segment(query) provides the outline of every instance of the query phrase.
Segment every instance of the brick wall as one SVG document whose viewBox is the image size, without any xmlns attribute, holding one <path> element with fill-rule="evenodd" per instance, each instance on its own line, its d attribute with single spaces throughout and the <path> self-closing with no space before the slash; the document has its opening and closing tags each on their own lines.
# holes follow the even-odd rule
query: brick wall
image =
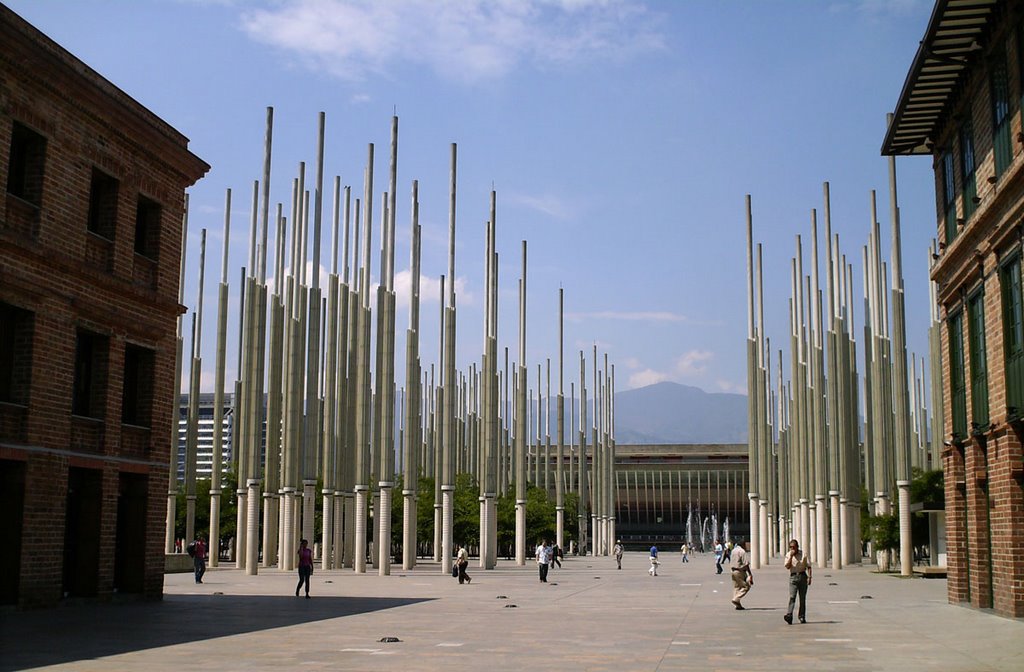
<svg viewBox="0 0 1024 672">
<path fill-rule="evenodd" d="M 0 301 L 31 313 L 31 367 L 26 398 L 18 401 L 26 420 L 18 435 L 0 434 L 0 455 L 27 463 L 19 594 L 19 607 L 52 606 L 62 597 L 68 470 L 72 467 L 95 469 L 100 475 L 99 556 L 96 571 L 97 599 L 109 599 L 113 593 L 120 473 L 128 471 L 147 476 L 143 595 L 158 598 L 162 593 L 164 528 L 171 429 L 177 413 L 174 376 L 175 338 L 184 193 L 209 167 L 187 150 L 187 139 L 0 4 L 0 186 L 7 186 L 12 130 L 17 122 L 47 139 L 39 206 L 7 193 L 0 223 Z M 125 347 L 129 343 L 151 350 L 149 408 L 149 431 L 134 431 L 128 444 L 121 442 Z M 76 337 L 79 328 L 99 334 L 96 406 L 90 410 L 96 421 L 71 417 Z M 118 180 L 116 213 L 108 241 L 87 231 L 91 184 L 94 168 Z M 140 197 L 160 205 L 150 260 L 135 253 L 135 220 Z M 87 436 L 77 451 L 72 436 Z"/>
<path fill-rule="evenodd" d="M 932 271 L 944 317 L 961 308 L 966 316 L 966 296 L 981 286 L 984 292 L 987 388 L 991 425 L 961 445 L 947 446 L 942 453 L 945 482 L 948 555 L 948 593 L 950 602 L 965 602 L 1009 616 L 1024 616 L 1024 497 L 1022 489 L 1021 424 L 1008 416 L 1002 300 L 999 270 L 1001 259 L 1020 251 L 1024 221 L 1024 143 L 1022 139 L 1021 91 L 1016 26 L 1018 12 L 1006 10 L 985 46 L 989 50 L 1005 47 L 1010 82 L 1012 162 L 998 178 L 995 174 L 988 54 L 975 60 L 972 72 L 963 79 L 962 91 L 941 134 L 934 154 L 938 237 L 945 245 Z M 941 154 L 951 148 L 956 158 L 957 215 L 964 220 L 963 177 L 960 170 L 958 130 L 960 121 L 968 115 L 973 121 L 978 202 L 975 212 L 962 223 L 954 240 L 945 239 Z M 945 328 L 941 329 L 942 385 L 946 409 L 951 408 L 949 338 Z M 963 321 L 965 377 L 971 378 L 967 319 Z M 944 441 L 949 441 L 953 428 L 949 413 L 944 419 Z M 969 426 L 973 390 L 968 386 Z"/>
</svg>

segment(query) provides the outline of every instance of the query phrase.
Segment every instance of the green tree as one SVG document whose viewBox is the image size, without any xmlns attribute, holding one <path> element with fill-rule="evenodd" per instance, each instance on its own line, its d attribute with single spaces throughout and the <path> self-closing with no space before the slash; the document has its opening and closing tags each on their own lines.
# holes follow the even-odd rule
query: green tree
<svg viewBox="0 0 1024 672">
<path fill-rule="evenodd" d="M 900 543 L 899 530 L 899 517 L 897 513 L 876 515 L 869 518 L 868 526 L 873 547 L 875 551 L 887 551 L 899 548 Z"/>
<path fill-rule="evenodd" d="M 236 502 L 237 476 L 232 470 L 223 474 L 221 481 L 222 494 L 220 508 L 220 541 L 224 542 L 235 535 L 237 507 Z M 196 482 L 196 498 L 195 529 L 197 535 L 207 535 L 210 524 L 210 491 L 212 483 L 211 479 L 201 479 Z M 184 489 L 180 488 L 176 496 L 175 534 L 177 538 L 184 538 L 186 530 L 187 500 Z"/>
<path fill-rule="evenodd" d="M 911 501 L 916 504 L 922 504 L 924 508 L 933 510 L 944 508 L 944 479 L 942 470 L 925 471 L 916 467 L 912 470 L 911 493 Z M 911 522 L 911 530 L 912 544 L 916 547 L 928 545 L 930 536 L 928 514 L 924 512 L 918 512 L 913 514 Z"/>
</svg>

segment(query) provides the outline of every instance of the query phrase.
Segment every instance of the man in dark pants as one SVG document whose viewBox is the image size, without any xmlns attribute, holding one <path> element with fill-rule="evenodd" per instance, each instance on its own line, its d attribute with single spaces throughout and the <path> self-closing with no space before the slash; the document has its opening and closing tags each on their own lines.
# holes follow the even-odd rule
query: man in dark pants
<svg viewBox="0 0 1024 672">
<path fill-rule="evenodd" d="M 547 577 L 551 554 L 551 550 L 546 540 L 542 540 L 540 545 L 536 549 L 536 553 L 535 554 L 539 569 L 539 578 L 541 582 L 547 582 Z"/>
<path fill-rule="evenodd" d="M 195 582 L 198 584 L 203 583 L 202 578 L 206 571 L 207 551 L 207 547 L 205 542 L 202 537 L 197 537 L 194 542 L 194 551 L 193 555 Z"/>
<path fill-rule="evenodd" d="M 563 556 L 563 552 L 556 542 L 551 548 L 551 560 L 552 566 L 556 565 L 561 569 L 561 560 Z"/>
<path fill-rule="evenodd" d="M 811 566 L 806 557 L 799 549 L 799 544 L 796 539 L 792 539 L 789 544 L 789 551 L 786 556 L 784 565 L 790 571 L 789 596 L 788 610 L 783 619 L 789 624 L 792 624 L 792 618 L 795 602 L 798 596 L 800 601 L 798 615 L 801 623 L 806 623 L 806 592 L 812 581 L 812 573 Z"/>
</svg>

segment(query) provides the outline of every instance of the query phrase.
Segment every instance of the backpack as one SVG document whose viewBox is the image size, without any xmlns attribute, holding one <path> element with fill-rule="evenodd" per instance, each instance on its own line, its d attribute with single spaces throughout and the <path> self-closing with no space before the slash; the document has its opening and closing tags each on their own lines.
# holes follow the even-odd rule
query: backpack
<svg viewBox="0 0 1024 672">
<path fill-rule="evenodd" d="M 195 557 L 196 549 L 196 541 L 194 540 L 187 545 L 186 550 L 187 554 L 191 557 Z"/>
</svg>

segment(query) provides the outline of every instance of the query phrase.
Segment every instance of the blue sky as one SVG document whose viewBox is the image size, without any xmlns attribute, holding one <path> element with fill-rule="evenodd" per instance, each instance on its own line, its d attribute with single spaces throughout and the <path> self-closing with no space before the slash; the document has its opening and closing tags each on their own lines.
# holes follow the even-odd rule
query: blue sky
<svg viewBox="0 0 1024 672">
<path fill-rule="evenodd" d="M 756 239 L 765 242 L 766 331 L 780 345 L 788 334 L 789 265 L 798 232 L 808 238 L 810 208 L 821 208 L 822 181 L 831 182 L 833 227 L 855 264 L 855 301 L 860 309 L 860 247 L 868 241 L 870 189 L 878 189 L 880 221 L 888 249 L 887 162 L 879 153 L 887 114 L 895 105 L 933 4 L 923 0 L 635 2 L 631 0 L 392 0 L 163 1 L 149 0 L 5 0 L 8 6 L 190 138 L 190 149 L 213 167 L 192 190 L 185 303 L 195 305 L 199 230 L 209 228 L 203 345 L 204 390 L 212 389 L 216 290 L 220 269 L 225 188 L 234 190 L 229 280 L 246 260 L 250 185 L 261 176 L 265 107 L 275 107 L 272 203 L 285 202 L 300 160 L 314 166 L 317 114 L 326 112 L 326 171 L 360 194 L 367 142 L 377 144 L 375 219 L 386 182 L 391 113 L 400 116 L 396 269 L 408 269 L 411 181 L 419 179 L 424 271 L 421 351 L 427 364 L 437 359 L 437 277 L 446 272 L 448 143 L 459 143 L 457 278 L 459 314 L 458 366 L 466 370 L 482 350 L 485 224 L 491 185 L 497 190 L 501 341 L 515 359 L 520 240 L 528 240 L 528 362 L 535 382 L 537 364 L 557 355 L 558 287 L 565 288 L 566 396 L 578 376 L 577 351 L 596 343 L 615 365 L 619 391 L 666 379 L 717 391 L 745 391 L 746 292 L 744 195 L 752 194 Z M 936 230 L 931 162 L 925 157 L 898 160 L 910 349 L 919 356 L 927 350 L 927 247 Z M 397 327 L 404 334 L 408 311 L 400 294 Z"/>
</svg>

